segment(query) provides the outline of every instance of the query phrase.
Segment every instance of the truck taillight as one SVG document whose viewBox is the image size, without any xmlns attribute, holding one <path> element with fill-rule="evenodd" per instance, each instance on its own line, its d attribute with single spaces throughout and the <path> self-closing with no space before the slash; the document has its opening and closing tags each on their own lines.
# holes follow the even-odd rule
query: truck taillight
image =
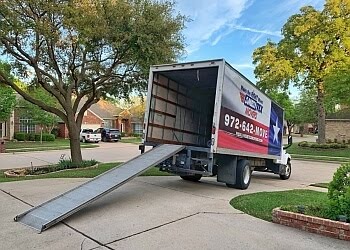
<svg viewBox="0 0 350 250">
<path fill-rule="evenodd" d="M 216 133 L 216 129 L 213 125 L 212 130 L 212 134 L 215 134 Z"/>
</svg>

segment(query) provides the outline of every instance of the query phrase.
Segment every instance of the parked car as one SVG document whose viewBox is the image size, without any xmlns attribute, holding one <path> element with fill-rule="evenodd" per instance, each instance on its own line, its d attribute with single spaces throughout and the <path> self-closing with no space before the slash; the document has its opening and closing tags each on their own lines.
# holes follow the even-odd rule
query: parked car
<svg viewBox="0 0 350 250">
<path fill-rule="evenodd" d="M 121 138 L 121 134 L 119 130 L 120 129 L 108 128 L 100 128 L 95 131 L 96 132 L 101 134 L 102 141 L 106 142 L 107 141 L 112 141 L 116 142 L 120 140 Z"/>
<path fill-rule="evenodd" d="M 96 133 L 92 130 L 94 129 L 81 129 L 80 134 L 80 141 L 85 143 L 86 142 L 93 142 L 97 143 L 101 141 L 101 135 L 100 133 Z"/>
</svg>

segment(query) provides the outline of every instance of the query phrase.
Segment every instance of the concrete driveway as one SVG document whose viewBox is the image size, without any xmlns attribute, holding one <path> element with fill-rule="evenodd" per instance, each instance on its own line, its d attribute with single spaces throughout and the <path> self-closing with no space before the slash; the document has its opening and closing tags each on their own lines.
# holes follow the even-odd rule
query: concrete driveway
<svg viewBox="0 0 350 250">
<path fill-rule="evenodd" d="M 234 209 L 229 205 L 229 201 L 236 196 L 253 192 L 282 190 L 298 188 L 306 188 L 310 183 L 330 180 L 334 171 L 339 166 L 335 164 L 293 161 L 293 174 L 290 180 L 282 181 L 276 176 L 270 174 L 256 173 L 248 190 L 243 191 L 234 189 L 230 189 L 221 184 L 216 182 L 215 178 L 205 178 L 199 183 L 186 182 L 177 177 L 138 177 L 55 226 L 40 234 L 25 226 L 13 221 L 13 217 L 29 209 L 31 205 L 37 205 L 57 195 L 86 181 L 86 179 L 54 179 L 34 180 L 0 184 L 0 202 L 1 206 L 0 227 L 1 249 L 185 249 L 339 249 L 349 249 L 349 242 L 328 238 L 260 220 Z"/>
</svg>

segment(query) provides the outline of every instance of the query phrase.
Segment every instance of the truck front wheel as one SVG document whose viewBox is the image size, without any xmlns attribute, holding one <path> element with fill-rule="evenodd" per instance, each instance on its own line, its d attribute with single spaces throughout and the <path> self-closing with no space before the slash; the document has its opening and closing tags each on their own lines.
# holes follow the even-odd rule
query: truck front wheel
<svg viewBox="0 0 350 250">
<path fill-rule="evenodd" d="M 201 179 L 202 175 L 198 174 L 194 174 L 196 175 L 180 175 L 180 176 L 183 180 L 197 182 Z"/>
<path fill-rule="evenodd" d="M 280 174 L 280 179 L 285 180 L 286 180 L 290 178 L 292 169 L 291 168 L 291 163 L 289 159 L 288 161 L 285 169 L 285 173 L 284 174 Z"/>
<path fill-rule="evenodd" d="M 251 172 L 249 161 L 247 160 L 239 160 L 237 164 L 236 175 L 236 183 L 233 187 L 244 190 L 245 189 L 247 189 L 250 183 L 251 179 L 251 175 L 252 171 Z M 231 186 L 230 184 L 229 188 Z"/>
</svg>

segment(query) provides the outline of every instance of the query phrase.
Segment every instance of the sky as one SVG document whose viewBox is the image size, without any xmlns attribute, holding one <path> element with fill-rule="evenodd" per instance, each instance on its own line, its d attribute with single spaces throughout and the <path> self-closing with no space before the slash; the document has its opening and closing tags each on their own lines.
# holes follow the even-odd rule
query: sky
<svg viewBox="0 0 350 250">
<path fill-rule="evenodd" d="M 326 0 L 215 0 L 176 0 L 175 10 L 188 17 L 192 20 L 185 27 L 184 34 L 186 45 L 186 53 L 181 60 L 182 62 L 225 58 L 224 59 L 254 83 L 256 82 L 254 75 L 254 66 L 252 62 L 252 55 L 254 50 L 259 47 L 265 45 L 268 40 L 277 42 L 282 38 L 281 33 L 282 27 L 290 16 L 299 12 L 300 8 L 307 5 L 311 5 L 317 9 L 322 9 Z"/>
</svg>

